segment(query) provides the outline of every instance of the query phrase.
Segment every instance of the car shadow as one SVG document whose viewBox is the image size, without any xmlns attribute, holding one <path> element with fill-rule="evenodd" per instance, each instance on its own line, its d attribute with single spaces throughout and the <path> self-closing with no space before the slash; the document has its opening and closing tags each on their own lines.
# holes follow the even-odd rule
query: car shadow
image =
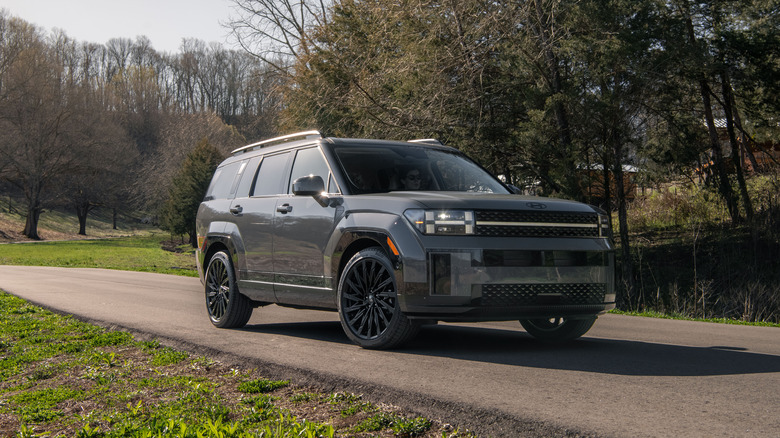
<svg viewBox="0 0 780 438">
<path fill-rule="evenodd" d="M 320 322 L 301 322 L 279 323 L 250 324 L 237 330 L 294 337 L 341 344 L 353 344 L 345 335 L 339 322 L 329 321 L 322 321 Z"/>
<path fill-rule="evenodd" d="M 771 373 L 780 372 L 780 356 L 749 352 L 744 347 L 716 345 L 708 347 L 695 347 L 626 340 L 584 337 L 575 341 L 552 345 L 541 343 L 522 331 L 463 326 L 438 325 L 424 327 L 416 337 L 402 348 L 386 351 L 385 354 L 405 354 L 431 356 L 515 366 L 565 370 L 631 376 L 709 376 Z M 309 339 L 340 344 L 351 344 L 337 321 L 279 323 L 250 325 L 241 330 Z"/>
</svg>

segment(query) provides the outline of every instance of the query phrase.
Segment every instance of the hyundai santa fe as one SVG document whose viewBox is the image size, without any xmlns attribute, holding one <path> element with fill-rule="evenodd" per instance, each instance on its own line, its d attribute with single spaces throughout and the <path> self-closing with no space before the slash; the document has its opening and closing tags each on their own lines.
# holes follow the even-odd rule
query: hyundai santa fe
<svg viewBox="0 0 780 438">
<path fill-rule="evenodd" d="M 392 141 L 322 137 L 317 131 L 308 131 L 254 143 L 238 149 L 217 168 L 197 215 L 197 268 L 205 290 L 206 309 L 213 325 L 223 328 L 244 327 L 256 307 L 272 304 L 289 307 L 337 311 L 343 328 L 350 340 L 364 348 L 393 348 L 411 339 L 422 325 L 436 322 L 517 320 L 530 335 L 544 341 L 563 341 L 578 338 L 589 330 L 598 316 L 615 307 L 614 252 L 607 214 L 599 209 L 579 202 L 520 195 L 457 150 L 433 140 Z"/>
</svg>

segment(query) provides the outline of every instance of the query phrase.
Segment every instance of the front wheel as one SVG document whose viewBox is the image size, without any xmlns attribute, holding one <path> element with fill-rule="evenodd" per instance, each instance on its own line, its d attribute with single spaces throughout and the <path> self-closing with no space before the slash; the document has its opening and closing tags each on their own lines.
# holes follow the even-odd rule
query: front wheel
<svg viewBox="0 0 780 438">
<path fill-rule="evenodd" d="M 355 343 L 364 348 L 383 349 L 395 347 L 409 340 L 417 333 L 419 325 L 410 320 L 401 312 L 398 300 L 396 283 L 391 262 L 380 248 L 368 248 L 358 252 L 348 262 L 339 281 L 338 290 L 338 307 L 341 324 L 347 336 Z"/>
<path fill-rule="evenodd" d="M 596 319 L 595 317 L 583 319 L 570 319 L 558 317 L 543 319 L 529 319 L 519 320 L 522 327 L 533 337 L 546 342 L 562 342 L 572 340 L 580 337 L 586 333 L 593 325 Z"/>
<path fill-rule="evenodd" d="M 213 325 L 220 328 L 237 328 L 245 326 L 252 314 L 253 308 L 251 302 L 239 292 L 234 273 L 232 263 L 227 253 L 221 251 L 214 254 L 209 262 L 205 277 L 205 295 L 208 314 Z"/>
</svg>

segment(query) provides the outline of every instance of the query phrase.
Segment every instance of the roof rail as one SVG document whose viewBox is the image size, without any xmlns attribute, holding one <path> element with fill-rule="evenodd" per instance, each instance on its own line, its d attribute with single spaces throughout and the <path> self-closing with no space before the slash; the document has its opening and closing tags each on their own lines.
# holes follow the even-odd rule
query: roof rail
<svg viewBox="0 0 780 438">
<path fill-rule="evenodd" d="M 238 148 L 232 151 L 233 155 L 240 153 L 245 152 L 272 145 L 282 143 L 296 139 L 319 139 L 323 137 L 320 132 L 315 130 L 305 131 L 286 135 L 272 138 Z"/>
<path fill-rule="evenodd" d="M 440 140 L 432 138 L 428 138 L 424 139 L 420 139 L 408 140 L 408 142 L 413 143 L 420 143 L 425 144 L 438 145 L 443 146 L 443 144 Z"/>
</svg>

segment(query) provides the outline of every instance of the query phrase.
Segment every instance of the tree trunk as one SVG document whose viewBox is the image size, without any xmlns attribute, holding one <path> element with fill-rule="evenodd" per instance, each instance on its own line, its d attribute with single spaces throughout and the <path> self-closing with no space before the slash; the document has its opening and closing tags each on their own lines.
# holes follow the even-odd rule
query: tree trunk
<svg viewBox="0 0 780 438">
<path fill-rule="evenodd" d="M 117 223 L 118 217 L 117 208 L 115 207 L 113 207 L 112 212 L 112 228 L 113 230 L 117 230 Z"/>
<path fill-rule="evenodd" d="M 38 226 L 40 215 L 43 209 L 41 203 L 41 198 L 42 184 L 33 184 L 25 191 L 25 195 L 27 202 L 27 214 L 25 227 L 23 233 L 27 237 L 36 240 L 41 240 L 38 231 Z"/>
<path fill-rule="evenodd" d="M 700 79 L 700 88 L 704 109 L 705 118 L 708 129 L 710 140 L 710 144 L 718 180 L 718 185 L 721 195 L 726 203 L 732 223 L 738 223 L 740 220 L 740 214 L 728 176 L 728 172 L 724 160 L 718 134 L 714 122 L 714 118 L 712 110 L 709 87 L 705 79 Z"/>
<path fill-rule="evenodd" d="M 79 223 L 79 230 L 78 234 L 81 235 L 86 236 L 86 226 L 87 216 L 90 208 L 89 203 L 78 203 L 75 208 L 77 216 Z"/>
<path fill-rule="evenodd" d="M 732 223 L 737 223 L 740 219 L 738 207 L 728 178 L 728 173 L 724 162 L 718 134 L 715 126 L 710 95 L 711 91 L 703 70 L 698 73 L 698 83 L 703 105 L 705 119 L 708 130 L 712 155 L 718 180 L 720 193 L 726 203 Z M 686 25 L 688 33 L 689 42 L 692 48 L 697 48 L 698 44 L 696 38 L 692 19 L 689 14 L 686 17 Z"/>
<path fill-rule="evenodd" d="M 38 233 L 38 224 L 40 216 L 42 209 L 40 206 L 29 206 L 27 210 L 27 215 L 25 227 L 23 233 L 27 237 L 36 240 L 42 240 Z"/>
<path fill-rule="evenodd" d="M 732 109 L 733 115 L 736 128 L 740 131 L 740 145 L 751 164 L 753 171 L 756 172 L 760 170 L 756 159 L 754 154 L 749 146 L 752 141 L 746 133 L 742 125 L 741 119 L 740 117 L 738 108 L 733 104 Z"/>
<path fill-rule="evenodd" d="M 721 73 L 721 78 L 723 97 L 723 105 L 727 123 L 727 130 L 731 146 L 732 156 L 732 160 L 734 163 L 741 195 L 748 223 L 752 223 L 753 215 L 753 209 L 742 168 L 742 161 L 734 127 L 733 109 L 734 99 L 728 74 L 726 71 Z"/>
<path fill-rule="evenodd" d="M 614 161 L 614 176 L 616 184 L 616 192 L 618 208 L 619 230 L 621 250 L 621 277 L 622 283 L 625 288 L 625 297 L 622 304 L 626 309 L 630 310 L 634 308 L 635 285 L 633 271 L 633 263 L 630 246 L 629 231 L 627 221 L 627 207 L 622 167 L 623 147 L 619 135 L 613 135 Z"/>
</svg>

